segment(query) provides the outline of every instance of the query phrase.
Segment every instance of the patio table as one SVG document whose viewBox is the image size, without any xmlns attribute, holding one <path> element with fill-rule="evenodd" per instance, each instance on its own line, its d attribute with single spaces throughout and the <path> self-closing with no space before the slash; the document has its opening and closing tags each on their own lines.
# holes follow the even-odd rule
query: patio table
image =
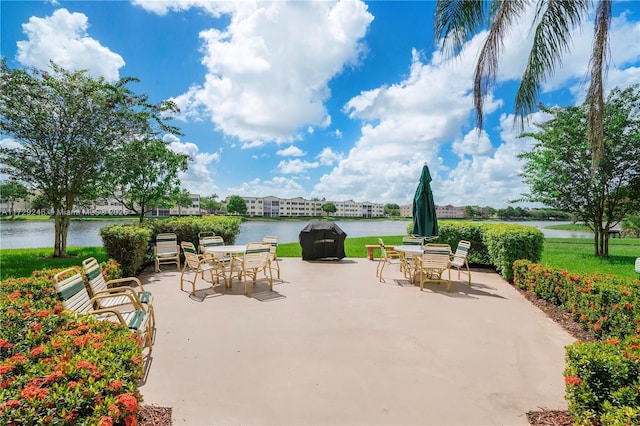
<svg viewBox="0 0 640 426">
<path fill-rule="evenodd" d="M 244 254 L 246 249 L 246 245 L 221 245 L 219 246 L 209 246 L 205 248 L 204 253 L 209 253 L 220 256 L 224 257 L 225 255 Z M 229 267 L 229 275 L 228 280 L 225 276 L 225 284 L 227 287 L 231 287 L 233 274 L 233 260 L 230 260 L 231 263 Z"/>
</svg>

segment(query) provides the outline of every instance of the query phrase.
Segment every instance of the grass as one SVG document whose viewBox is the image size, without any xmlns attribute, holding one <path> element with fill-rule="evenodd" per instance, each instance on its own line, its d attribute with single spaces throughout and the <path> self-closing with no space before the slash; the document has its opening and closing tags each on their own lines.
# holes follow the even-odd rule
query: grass
<svg viewBox="0 0 640 426">
<path fill-rule="evenodd" d="M 104 247 L 68 247 L 67 251 L 68 257 L 62 258 L 52 258 L 53 248 L 17 249 L 6 249 L 0 250 L 0 279 L 4 280 L 9 277 L 20 277 L 29 276 L 35 270 L 65 268 L 73 266 L 80 266 L 83 260 L 90 257 L 94 257 L 100 262 L 107 261 L 107 256 Z"/>
<path fill-rule="evenodd" d="M 597 258 L 593 255 L 593 240 L 585 238 L 546 238 L 541 263 L 576 273 L 584 273 L 597 272 L 635 279 L 639 277 L 634 271 L 635 258 L 640 257 L 640 238 L 611 239 L 609 245 L 609 259 Z M 107 260 L 104 247 L 71 247 L 67 249 L 70 257 L 60 259 L 51 257 L 52 249 L 43 248 L 33 249 L 8 249 L 0 250 L 0 278 L 29 276 L 33 270 L 68 267 L 80 264 L 85 258 L 94 257 L 100 262 Z M 359 238 L 346 238 L 345 243 L 345 252 L 348 258 L 365 258 L 367 254 L 365 244 L 378 244 L 378 237 L 361 237 Z M 300 257 L 303 253 L 298 242 L 278 245 L 278 257 Z M 382 238 L 387 245 L 397 245 L 402 243 L 402 236 L 386 236 Z"/>
</svg>

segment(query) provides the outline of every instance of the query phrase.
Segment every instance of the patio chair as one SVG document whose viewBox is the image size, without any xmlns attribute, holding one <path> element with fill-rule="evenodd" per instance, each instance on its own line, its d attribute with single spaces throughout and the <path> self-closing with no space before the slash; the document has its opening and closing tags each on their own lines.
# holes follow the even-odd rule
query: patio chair
<svg viewBox="0 0 640 426">
<path fill-rule="evenodd" d="M 134 309 L 127 310 L 108 308 L 95 309 L 93 305 L 103 303 L 103 300 L 114 297 L 113 295 L 105 294 L 99 294 L 91 298 L 85 284 L 81 274 L 74 268 L 70 268 L 56 274 L 53 281 L 57 292 L 62 301 L 64 308 L 74 312 L 79 315 L 92 315 L 101 320 L 115 320 L 137 333 L 140 337 L 145 336 L 145 340 L 150 351 L 152 347 L 153 333 L 150 320 L 150 315 L 142 309 L 135 299 L 130 294 L 124 294 L 124 297 L 130 297 L 130 304 Z"/>
<path fill-rule="evenodd" d="M 244 282 L 244 294 L 248 296 L 248 285 L 250 281 L 255 285 L 258 280 L 258 273 L 265 270 L 265 276 L 269 281 L 270 291 L 273 291 L 273 280 L 270 260 L 271 252 L 271 244 L 262 242 L 247 243 L 244 255 L 233 258 L 233 269 L 238 271 L 237 278 Z"/>
<path fill-rule="evenodd" d="M 181 244 L 183 254 L 185 258 L 180 281 L 180 286 L 181 290 L 184 290 L 183 286 L 185 281 L 192 285 L 192 290 L 191 294 L 195 293 L 198 275 L 201 275 L 203 280 L 205 279 L 204 274 L 208 271 L 211 279 L 212 287 L 217 283 L 219 283 L 219 276 L 217 272 L 218 266 L 214 258 L 209 257 L 197 253 L 195 246 L 190 242 L 183 241 Z M 193 279 L 190 280 L 184 276 L 188 268 L 193 272 Z M 215 283 L 214 280 L 214 272 L 216 272 L 215 277 Z"/>
<path fill-rule="evenodd" d="M 199 240 L 199 249 L 200 253 L 204 254 L 206 250 L 207 247 L 217 246 L 221 246 L 225 244 L 223 238 L 220 236 L 207 236 L 200 239 Z"/>
<path fill-rule="evenodd" d="M 415 261 L 416 255 L 409 253 L 400 253 L 400 261 L 401 259 L 400 269 L 403 273 L 406 278 L 413 282 L 415 277 Z M 412 236 L 404 236 L 402 239 L 402 245 L 415 245 L 422 246 L 424 243 L 424 237 L 415 236 L 411 235 Z"/>
<path fill-rule="evenodd" d="M 395 260 L 390 258 L 390 254 L 383 241 L 380 237 L 378 239 L 381 255 L 378 261 L 376 269 L 376 277 L 379 277 L 379 282 L 383 282 L 383 276 L 382 278 L 383 271 L 386 265 L 398 264 L 402 267 L 403 260 L 399 259 Z"/>
<path fill-rule="evenodd" d="M 207 238 L 215 237 L 215 233 L 212 231 L 202 231 L 198 233 L 198 248 L 200 253 L 203 253 L 204 246 L 203 245 L 203 241 L 206 237 Z"/>
<path fill-rule="evenodd" d="M 271 255 L 269 259 L 273 271 L 274 268 L 277 272 L 277 278 L 280 279 L 280 268 L 279 261 L 277 256 L 278 236 L 264 236 L 262 242 L 271 244 L 270 251 Z M 265 269 L 265 275 L 266 273 L 266 267 Z"/>
<path fill-rule="evenodd" d="M 420 278 L 420 290 L 423 291 L 425 282 L 447 282 L 447 291 L 451 292 L 450 261 L 451 251 L 450 246 L 443 244 L 427 244 L 424 248 L 424 254 L 416 259 L 416 265 Z M 449 271 L 448 279 L 445 280 L 442 275 L 445 271 Z"/>
<path fill-rule="evenodd" d="M 156 236 L 156 243 L 154 247 L 155 268 L 155 272 L 160 272 L 160 264 L 177 264 L 177 270 L 180 270 L 180 249 L 177 240 L 176 234 L 172 233 L 161 233 Z"/>
<path fill-rule="evenodd" d="M 468 282 L 471 286 L 471 278 L 470 271 L 467 258 L 471 243 L 469 241 L 461 240 L 459 242 L 455 252 L 451 257 L 451 267 L 458 269 L 458 280 L 460 280 L 460 273 L 462 267 L 466 267 L 468 278 Z"/>
<path fill-rule="evenodd" d="M 114 297 L 99 299 L 94 307 L 97 309 L 117 307 L 131 304 L 129 295 L 134 298 L 141 308 L 150 314 L 151 328 L 155 328 L 155 316 L 153 308 L 153 298 L 152 294 L 144 289 L 140 280 L 135 277 L 120 278 L 106 281 L 100 267 L 100 265 L 95 258 L 91 257 L 82 262 L 83 269 L 87 278 L 92 297 L 102 294 L 108 294 Z M 129 287 L 132 282 L 136 284 L 137 288 Z M 109 287 L 115 285 L 121 285 L 128 284 L 123 286 Z"/>
</svg>

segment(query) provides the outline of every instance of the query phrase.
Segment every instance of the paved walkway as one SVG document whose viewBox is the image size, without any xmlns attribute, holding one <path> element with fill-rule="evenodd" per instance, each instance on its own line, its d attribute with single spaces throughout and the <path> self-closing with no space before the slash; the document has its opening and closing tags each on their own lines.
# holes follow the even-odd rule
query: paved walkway
<svg viewBox="0 0 640 426">
<path fill-rule="evenodd" d="M 172 407 L 175 425 L 528 425 L 525 412 L 542 409 L 567 409 L 564 397 L 564 347 L 574 341 L 569 334 L 534 307 L 496 273 L 486 270 L 472 271 L 472 287 L 455 281 L 449 294 L 444 285 L 431 284 L 421 293 L 417 287 L 395 282 L 402 277 L 397 265 L 386 268 L 384 284 L 375 277 L 376 262 L 363 259 L 312 262 L 288 258 L 281 260 L 283 282 L 277 280 L 271 293 L 266 282 L 251 288 L 249 297 L 243 296 L 243 286 L 237 281 L 231 289 L 199 282 L 202 289 L 193 296 L 179 290 L 179 274 L 167 266 L 160 273 L 146 272 L 141 276 L 146 288 L 154 293 L 157 329 L 146 382 L 140 387 L 145 403 Z"/>
</svg>

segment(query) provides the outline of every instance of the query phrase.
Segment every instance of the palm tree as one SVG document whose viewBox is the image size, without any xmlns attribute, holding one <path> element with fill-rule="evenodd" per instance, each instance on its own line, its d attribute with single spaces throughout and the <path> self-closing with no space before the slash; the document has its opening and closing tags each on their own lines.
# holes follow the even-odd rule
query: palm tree
<svg viewBox="0 0 640 426">
<path fill-rule="evenodd" d="M 461 51 L 463 44 L 484 28 L 488 27 L 489 33 L 480 51 L 474 75 L 474 102 L 478 129 L 483 127 L 483 105 L 485 97 L 495 84 L 500 51 L 508 31 L 531 5 L 535 3 L 535 15 L 533 23 L 535 30 L 533 43 L 515 100 L 515 111 L 522 127 L 524 117 L 535 109 L 541 83 L 561 64 L 563 54 L 569 50 L 572 30 L 582 24 L 594 5 L 593 0 L 438 0 L 434 20 L 436 38 L 443 38 L 443 48 L 449 55 L 456 55 Z M 592 155 L 591 173 L 594 177 L 604 153 L 603 120 L 604 97 L 603 86 L 608 63 L 609 30 L 611 21 L 611 0 L 596 0 L 595 5 L 595 15 L 594 36 L 589 66 L 590 80 L 587 96 L 589 108 L 587 133 Z"/>
</svg>

